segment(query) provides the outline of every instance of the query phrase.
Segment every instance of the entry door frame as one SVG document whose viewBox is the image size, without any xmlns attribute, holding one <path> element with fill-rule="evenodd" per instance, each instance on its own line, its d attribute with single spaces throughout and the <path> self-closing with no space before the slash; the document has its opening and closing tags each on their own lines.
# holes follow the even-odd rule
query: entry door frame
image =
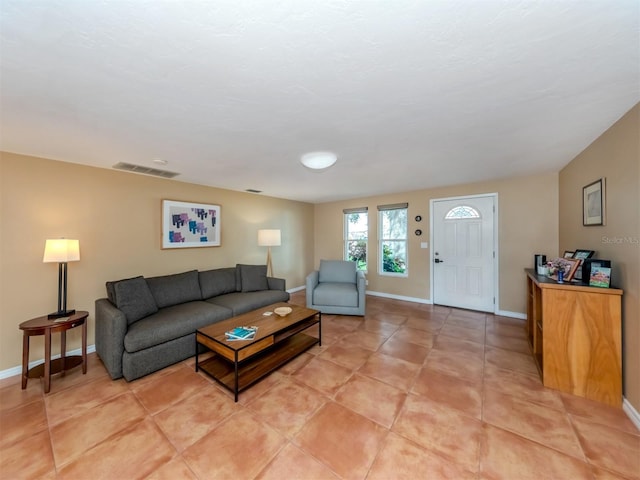
<svg viewBox="0 0 640 480">
<path fill-rule="evenodd" d="M 500 303 L 499 298 L 499 225 L 499 196 L 497 192 L 492 193 L 438 198 L 430 198 L 430 245 L 431 245 L 429 257 L 430 264 L 429 268 L 430 274 L 430 295 L 431 303 L 434 303 L 434 283 L 435 279 L 434 270 L 434 229 L 434 203 L 441 201 L 449 201 L 456 200 L 463 201 L 469 199 L 488 197 L 492 197 L 494 206 L 493 233 L 493 249 L 495 253 L 493 260 L 493 288 L 495 301 L 493 307 L 494 315 L 500 311 L 499 307 Z"/>
</svg>

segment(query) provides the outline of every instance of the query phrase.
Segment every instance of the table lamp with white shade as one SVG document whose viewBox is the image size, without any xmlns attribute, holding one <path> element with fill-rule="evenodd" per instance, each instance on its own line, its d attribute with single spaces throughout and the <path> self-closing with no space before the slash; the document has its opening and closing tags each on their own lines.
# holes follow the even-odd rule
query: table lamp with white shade
<svg viewBox="0 0 640 480">
<path fill-rule="evenodd" d="M 75 313 L 75 309 L 67 310 L 67 262 L 80 261 L 79 240 L 60 238 L 62 239 L 46 239 L 43 263 L 49 263 L 58 262 L 58 308 L 57 312 L 50 313 L 47 318 L 52 319 L 70 316 Z"/>
</svg>

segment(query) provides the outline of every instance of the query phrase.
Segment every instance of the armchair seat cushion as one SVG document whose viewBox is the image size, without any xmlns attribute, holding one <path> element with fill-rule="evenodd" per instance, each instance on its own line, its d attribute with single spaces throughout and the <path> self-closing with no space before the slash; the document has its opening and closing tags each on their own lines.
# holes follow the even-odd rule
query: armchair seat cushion
<svg viewBox="0 0 640 480">
<path fill-rule="evenodd" d="M 329 282 L 318 283 L 318 285 L 313 292 L 313 304 L 318 305 L 332 306 L 349 307 L 358 307 L 358 291 L 355 283 Z"/>
</svg>

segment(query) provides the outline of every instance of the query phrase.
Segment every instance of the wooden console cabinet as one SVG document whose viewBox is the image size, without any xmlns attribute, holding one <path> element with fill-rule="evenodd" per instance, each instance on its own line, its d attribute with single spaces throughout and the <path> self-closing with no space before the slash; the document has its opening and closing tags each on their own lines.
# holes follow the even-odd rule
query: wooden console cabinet
<svg viewBox="0 0 640 480">
<path fill-rule="evenodd" d="M 548 387 L 618 407 L 622 406 L 621 320 L 621 306 L 622 290 L 614 288 L 601 288 L 569 283 L 560 284 L 549 278 L 537 275 L 533 269 L 526 269 L 527 277 L 527 328 L 528 340 L 544 385 Z"/>
</svg>

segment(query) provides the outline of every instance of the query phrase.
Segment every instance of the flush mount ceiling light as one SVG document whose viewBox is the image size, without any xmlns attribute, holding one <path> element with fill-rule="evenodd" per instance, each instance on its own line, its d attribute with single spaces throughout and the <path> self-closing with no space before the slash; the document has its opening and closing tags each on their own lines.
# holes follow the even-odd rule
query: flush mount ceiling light
<svg viewBox="0 0 640 480">
<path fill-rule="evenodd" d="M 328 168 L 334 164 L 337 160 L 336 154 L 329 152 L 312 152 L 303 155 L 300 160 L 303 165 L 308 168 L 315 170 L 322 170 Z"/>
</svg>

